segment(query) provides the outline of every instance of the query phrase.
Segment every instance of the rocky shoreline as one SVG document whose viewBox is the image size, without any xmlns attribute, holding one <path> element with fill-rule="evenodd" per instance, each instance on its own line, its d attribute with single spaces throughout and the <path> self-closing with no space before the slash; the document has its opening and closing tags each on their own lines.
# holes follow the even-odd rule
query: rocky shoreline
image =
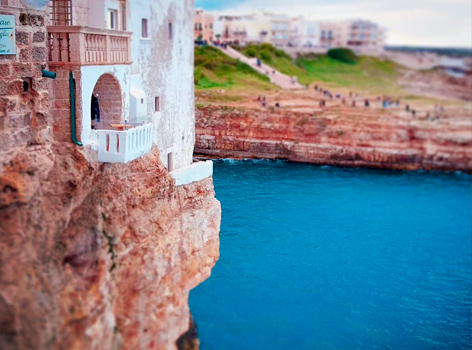
<svg viewBox="0 0 472 350">
<path fill-rule="evenodd" d="M 196 137 L 195 154 L 206 157 L 219 158 L 249 158 L 282 159 L 298 162 L 331 165 L 383 168 L 390 169 L 456 171 L 472 172 L 472 125 L 467 117 L 456 117 L 452 119 L 446 116 L 432 120 L 414 119 L 377 109 L 363 110 L 344 109 L 339 106 L 309 113 L 277 109 L 262 110 L 229 108 L 222 106 L 203 106 L 196 112 Z"/>
</svg>

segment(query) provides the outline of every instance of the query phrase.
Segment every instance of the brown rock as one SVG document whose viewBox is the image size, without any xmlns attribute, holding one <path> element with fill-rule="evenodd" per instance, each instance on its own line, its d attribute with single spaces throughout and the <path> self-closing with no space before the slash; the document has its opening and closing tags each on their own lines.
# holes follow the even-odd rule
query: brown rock
<svg viewBox="0 0 472 350">
<path fill-rule="evenodd" d="M 341 108 L 329 110 L 315 116 L 304 113 L 289 111 L 265 111 L 238 109 L 229 112 L 223 107 L 207 106 L 196 112 L 196 139 L 195 152 L 218 157 L 286 159 L 298 162 L 402 169 L 459 170 L 472 172 L 472 124 L 467 127 L 450 124 L 437 125 L 429 122 L 419 122 L 411 125 L 398 118 L 381 118 L 382 111 L 362 111 L 366 116 L 362 118 L 351 110 Z"/>
<path fill-rule="evenodd" d="M 146 157 L 124 165 L 90 163 L 84 155 L 90 151 L 86 149 L 82 151 L 69 143 L 50 149 L 44 146 L 27 147 L 25 151 L 2 158 L 0 166 L 0 267 L 0 326 L 0 343 L 2 350 L 19 349 L 119 349 L 147 348 L 160 349 L 175 349 L 177 339 L 189 329 L 188 292 L 207 278 L 218 257 L 218 235 L 221 211 L 210 179 L 177 188 L 160 160 L 156 149 Z"/>
</svg>

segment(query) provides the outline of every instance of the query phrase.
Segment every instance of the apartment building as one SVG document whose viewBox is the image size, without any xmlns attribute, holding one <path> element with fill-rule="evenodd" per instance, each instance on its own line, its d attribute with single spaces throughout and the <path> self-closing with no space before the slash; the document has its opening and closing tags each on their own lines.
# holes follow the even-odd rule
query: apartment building
<svg viewBox="0 0 472 350">
<path fill-rule="evenodd" d="M 254 14 L 238 15 L 223 14 L 218 16 L 215 22 L 215 34 L 225 41 L 236 41 L 242 44 L 268 42 L 278 47 L 285 47 L 309 49 L 326 50 L 338 47 L 350 48 L 359 54 L 379 55 L 384 52 L 385 31 L 376 23 L 362 19 L 338 21 L 318 21 L 307 19 L 302 16 L 290 18 L 288 15 L 265 12 L 252 13 Z"/>
<path fill-rule="evenodd" d="M 290 18 L 288 15 L 268 13 L 264 13 L 261 17 L 263 18 L 267 18 L 270 23 L 271 27 L 270 26 L 271 34 L 271 42 L 274 46 L 279 47 L 284 47 L 288 45 L 290 37 Z"/>
<path fill-rule="evenodd" d="M 203 40 L 211 42 L 215 39 L 214 33 L 214 29 L 215 21 L 214 15 L 200 8 L 195 10 L 194 23 L 194 40 Z"/>
<path fill-rule="evenodd" d="M 320 39 L 319 26 L 318 22 L 312 20 L 308 20 L 302 17 L 295 17 L 290 20 L 290 36 L 289 45 L 293 47 L 297 47 L 312 48 L 319 46 Z"/>
<path fill-rule="evenodd" d="M 215 22 L 215 36 L 217 35 L 224 41 L 238 42 L 242 44 L 254 43 L 271 42 L 273 30 L 272 31 L 273 25 L 270 18 L 261 14 L 228 15 L 223 14 L 218 16 Z"/>
<path fill-rule="evenodd" d="M 342 27 L 339 22 L 331 21 L 318 21 L 319 27 L 319 46 L 324 49 L 329 49 L 337 47 L 341 47 L 345 45 L 342 35 Z"/>
<path fill-rule="evenodd" d="M 223 14 L 218 16 L 215 25 L 215 35 L 219 35 L 223 41 L 236 41 L 241 44 L 269 42 L 276 46 L 282 47 L 288 44 L 290 37 L 290 20 L 289 16 L 262 12 L 257 13 L 240 15 L 227 15 Z"/>
<path fill-rule="evenodd" d="M 340 34 L 343 47 L 347 47 L 360 54 L 370 54 L 377 55 L 383 53 L 385 35 L 384 34 L 384 30 L 379 27 L 376 23 L 369 21 L 357 19 L 359 20 L 350 20 L 341 22 L 339 26 L 340 28 Z"/>
</svg>

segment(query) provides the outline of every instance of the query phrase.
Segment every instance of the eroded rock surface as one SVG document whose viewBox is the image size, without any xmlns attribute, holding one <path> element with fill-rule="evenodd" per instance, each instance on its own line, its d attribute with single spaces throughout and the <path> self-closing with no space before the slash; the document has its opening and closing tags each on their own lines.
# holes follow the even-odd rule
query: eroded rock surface
<svg viewBox="0 0 472 350">
<path fill-rule="evenodd" d="M 157 148 L 150 154 L 129 164 L 105 165 L 87 161 L 86 154 L 75 146 L 60 143 L 57 147 L 28 147 L 2 160 L 0 177 L 0 349 L 48 349 L 175 349 L 177 339 L 189 329 L 188 295 L 190 290 L 207 278 L 219 255 L 220 203 L 215 199 L 212 178 L 176 188 L 166 168 L 160 163 Z"/>
<path fill-rule="evenodd" d="M 245 109 L 221 106 L 202 106 L 196 116 L 196 153 L 219 157 L 285 159 L 301 162 L 350 166 L 361 166 L 400 169 L 457 170 L 472 172 L 472 123 L 468 116 L 451 119 L 444 118 L 432 120 L 398 117 L 386 111 L 375 109 L 333 107 L 312 112 L 300 112 L 270 108 L 266 110 Z"/>
</svg>

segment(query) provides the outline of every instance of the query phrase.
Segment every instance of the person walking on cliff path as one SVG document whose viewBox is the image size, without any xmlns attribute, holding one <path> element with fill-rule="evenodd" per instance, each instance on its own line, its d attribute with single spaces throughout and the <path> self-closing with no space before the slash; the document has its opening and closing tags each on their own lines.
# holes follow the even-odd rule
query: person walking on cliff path
<svg viewBox="0 0 472 350">
<path fill-rule="evenodd" d="M 266 108 L 266 99 L 264 96 L 262 99 L 262 108 Z"/>
</svg>

